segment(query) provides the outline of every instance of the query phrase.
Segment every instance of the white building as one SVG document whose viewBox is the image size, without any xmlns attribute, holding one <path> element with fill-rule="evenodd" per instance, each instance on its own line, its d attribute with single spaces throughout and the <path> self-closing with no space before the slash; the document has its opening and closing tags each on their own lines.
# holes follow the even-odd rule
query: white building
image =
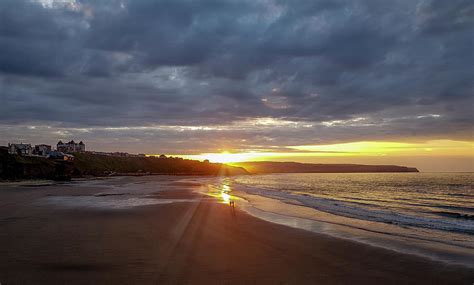
<svg viewBox="0 0 474 285">
<path fill-rule="evenodd" d="M 15 154 L 25 156 L 29 156 L 33 154 L 33 149 L 31 145 L 32 144 L 22 144 L 24 143 L 16 144 L 10 144 L 9 142 L 8 146 L 8 150 L 9 154 Z"/>
<path fill-rule="evenodd" d="M 57 144 L 57 150 L 60 152 L 67 153 L 84 152 L 85 150 L 85 145 L 82 141 L 78 143 L 75 143 L 74 140 L 69 141 L 71 142 L 64 143 L 61 141 L 60 140 Z"/>
</svg>

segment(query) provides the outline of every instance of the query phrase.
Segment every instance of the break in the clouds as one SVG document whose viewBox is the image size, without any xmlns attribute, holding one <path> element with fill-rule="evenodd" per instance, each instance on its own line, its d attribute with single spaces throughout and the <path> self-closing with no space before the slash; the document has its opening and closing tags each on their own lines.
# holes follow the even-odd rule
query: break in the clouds
<svg viewBox="0 0 474 285">
<path fill-rule="evenodd" d="M 223 148 L 269 150 L 295 145 L 363 140 L 471 139 L 473 122 L 474 2 L 470 0 L 399 1 L 277 0 L 228 1 L 84 0 L 2 0 L 0 7 L 0 143 L 14 140 L 53 140 L 70 137 L 87 139 L 99 148 L 114 149 L 121 145 L 128 150 L 134 145 L 147 152 L 197 152 Z"/>
</svg>

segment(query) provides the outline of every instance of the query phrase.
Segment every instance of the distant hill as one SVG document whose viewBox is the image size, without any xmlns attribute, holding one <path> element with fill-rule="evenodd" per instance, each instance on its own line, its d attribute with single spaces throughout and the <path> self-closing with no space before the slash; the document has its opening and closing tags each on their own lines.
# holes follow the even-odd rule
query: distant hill
<svg viewBox="0 0 474 285">
<path fill-rule="evenodd" d="M 243 168 L 216 163 L 203 162 L 178 158 L 133 157 L 127 157 L 111 156 L 87 153 L 75 153 L 73 162 L 54 160 L 41 157 L 11 155 L 7 153 L 6 149 L 1 148 L 0 151 L 0 180 L 43 179 L 48 179 L 63 180 L 78 177 L 103 176 L 126 175 L 150 175 L 155 174 L 178 175 L 231 175 L 248 174 L 248 172 Z"/>
<path fill-rule="evenodd" d="M 290 162 L 273 162 L 266 161 L 262 162 L 247 162 L 235 163 L 231 165 L 245 168 L 249 172 L 254 174 L 263 173 L 351 173 L 384 172 L 419 172 L 416 168 L 392 165 L 370 165 L 348 164 L 314 164 Z"/>
</svg>

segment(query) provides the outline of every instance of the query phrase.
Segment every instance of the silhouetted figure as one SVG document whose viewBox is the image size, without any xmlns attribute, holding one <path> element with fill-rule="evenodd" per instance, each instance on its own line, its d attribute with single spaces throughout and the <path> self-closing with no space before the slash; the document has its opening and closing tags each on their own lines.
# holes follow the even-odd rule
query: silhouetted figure
<svg viewBox="0 0 474 285">
<path fill-rule="evenodd" d="M 235 201 L 231 200 L 229 200 L 230 210 L 231 208 L 231 214 L 233 219 L 236 219 L 235 205 Z"/>
</svg>

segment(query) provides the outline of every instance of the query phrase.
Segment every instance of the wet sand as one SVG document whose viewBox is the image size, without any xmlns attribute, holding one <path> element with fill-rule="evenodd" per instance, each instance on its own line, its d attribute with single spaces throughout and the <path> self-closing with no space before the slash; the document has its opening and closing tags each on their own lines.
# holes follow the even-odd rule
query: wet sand
<svg viewBox="0 0 474 285">
<path fill-rule="evenodd" d="M 59 207 L 37 204 L 43 199 L 60 195 L 103 197 L 102 188 L 93 186 L 83 187 L 72 187 L 68 185 L 33 187 L 8 187 L 0 185 L 0 281 L 1 285 L 16 284 L 243 284 L 473 284 L 474 271 L 464 267 L 449 265 L 422 258 L 269 223 L 250 216 L 240 210 L 193 192 L 193 186 L 178 181 L 174 188 L 148 195 L 148 199 L 186 199 L 176 203 L 149 205 L 119 209 Z"/>
</svg>

